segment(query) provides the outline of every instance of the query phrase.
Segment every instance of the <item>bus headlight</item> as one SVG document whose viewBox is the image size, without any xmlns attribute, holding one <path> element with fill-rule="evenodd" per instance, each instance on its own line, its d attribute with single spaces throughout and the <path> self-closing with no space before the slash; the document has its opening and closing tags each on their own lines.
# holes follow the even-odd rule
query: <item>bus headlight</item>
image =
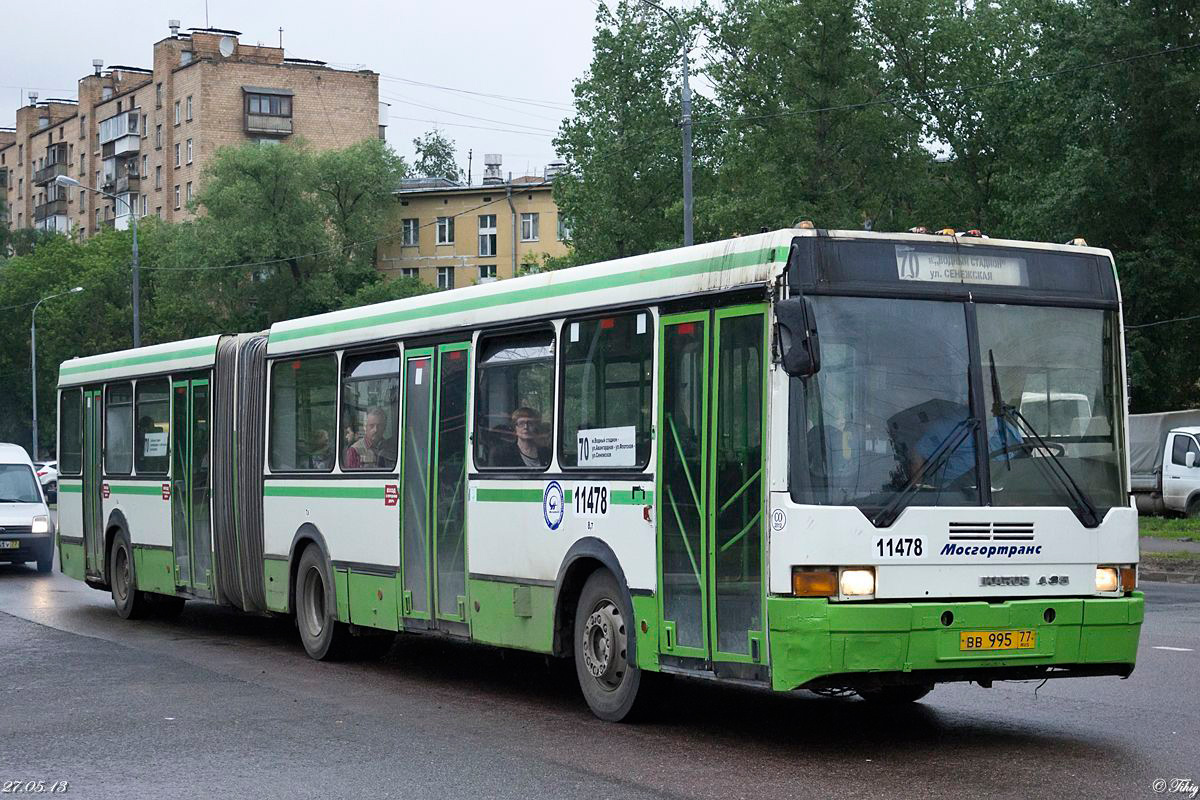
<svg viewBox="0 0 1200 800">
<path fill-rule="evenodd" d="M 1096 567 L 1095 584 L 1096 592 L 1114 592 L 1118 590 L 1119 584 L 1119 579 L 1117 567 L 1101 566 Z"/>
<path fill-rule="evenodd" d="M 43 515 L 33 517 L 31 527 L 31 533 L 36 534 L 45 534 L 50 532 L 49 518 Z"/>
<path fill-rule="evenodd" d="M 842 595 L 859 597 L 873 595 L 875 591 L 875 568 L 866 568 L 847 568 L 842 570 L 840 574 L 840 589 Z"/>
</svg>

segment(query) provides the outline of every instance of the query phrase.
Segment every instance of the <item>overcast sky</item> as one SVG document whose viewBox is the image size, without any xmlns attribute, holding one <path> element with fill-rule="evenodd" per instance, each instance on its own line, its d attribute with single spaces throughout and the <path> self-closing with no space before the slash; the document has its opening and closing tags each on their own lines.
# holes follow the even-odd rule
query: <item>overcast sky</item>
<svg viewBox="0 0 1200 800">
<path fill-rule="evenodd" d="M 502 153 L 504 172 L 540 171 L 554 156 L 551 138 L 570 106 L 572 83 L 588 66 L 597 0 L 468 0 L 456 3 L 422 0 L 337 0 L 317 3 L 276 0 L 208 0 L 208 26 L 242 31 L 241 42 L 278 45 L 281 27 L 286 56 L 321 60 L 340 68 L 368 68 L 381 74 L 380 99 L 391 104 L 387 138 L 397 152 L 411 159 L 413 137 L 438 126 L 457 143 L 460 164 L 465 171 L 468 149 L 474 150 L 473 179 L 480 180 L 483 153 Z M 178 18 L 184 28 L 205 26 L 205 0 L 121 0 L 116 4 L 62 0 L 56 3 L 6 3 L 4 42 L 0 49 L 0 126 L 14 125 L 15 109 L 29 90 L 39 91 L 40 98 L 76 96 L 77 79 L 91 72 L 91 59 L 100 57 L 108 65 L 151 66 L 152 43 L 168 35 L 168 19 Z M 419 86 L 407 80 L 536 102 L 531 103 Z"/>
</svg>

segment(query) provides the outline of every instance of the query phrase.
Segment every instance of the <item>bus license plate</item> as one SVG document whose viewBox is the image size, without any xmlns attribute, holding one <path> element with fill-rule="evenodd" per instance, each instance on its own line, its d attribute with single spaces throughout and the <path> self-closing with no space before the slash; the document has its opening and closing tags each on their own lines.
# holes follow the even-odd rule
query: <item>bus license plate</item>
<svg viewBox="0 0 1200 800">
<path fill-rule="evenodd" d="M 1020 630 L 974 631 L 965 631 L 960 633 L 960 651 L 984 651 L 1036 649 L 1037 631 L 1030 629 Z"/>
<path fill-rule="evenodd" d="M 4 540 L 0 542 L 0 549 L 19 549 L 20 545 L 20 542 L 16 540 Z"/>
</svg>

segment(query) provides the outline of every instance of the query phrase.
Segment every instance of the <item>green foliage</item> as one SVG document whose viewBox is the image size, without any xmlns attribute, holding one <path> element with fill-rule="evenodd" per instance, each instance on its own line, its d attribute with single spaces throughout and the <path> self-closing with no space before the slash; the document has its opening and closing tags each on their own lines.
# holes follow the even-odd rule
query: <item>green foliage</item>
<svg viewBox="0 0 1200 800">
<path fill-rule="evenodd" d="M 570 221 L 574 250 L 581 263 L 623 257 L 681 244 L 682 205 L 674 200 L 682 195 L 682 170 L 679 128 L 681 39 L 666 15 L 633 0 L 619 0 L 612 9 L 605 3 L 598 4 L 593 60 L 586 74 L 574 84 L 575 115 L 564 121 L 554 142 L 568 169 L 555 180 L 554 195 L 561 213 Z M 704 191 L 708 140 L 716 130 L 697 128 L 694 140 L 694 190 L 698 197 Z M 685 35 L 696 25 L 700 13 L 677 12 Z M 697 96 L 692 114 L 706 114 L 706 102 Z"/>
<path fill-rule="evenodd" d="M 416 156 L 414 164 L 414 173 L 420 177 L 444 178 L 454 181 L 459 181 L 463 174 L 458 166 L 455 142 L 446 137 L 441 131 L 435 129 L 427 132 L 421 136 L 412 140 Z"/>
</svg>

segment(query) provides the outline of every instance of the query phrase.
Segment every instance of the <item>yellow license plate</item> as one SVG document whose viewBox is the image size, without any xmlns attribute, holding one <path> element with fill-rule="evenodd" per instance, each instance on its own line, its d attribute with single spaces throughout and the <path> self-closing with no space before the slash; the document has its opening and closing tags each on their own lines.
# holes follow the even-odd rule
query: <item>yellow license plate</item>
<svg viewBox="0 0 1200 800">
<path fill-rule="evenodd" d="M 1021 630 L 965 631 L 960 633 L 960 651 L 984 651 L 1036 649 L 1037 640 L 1037 631 L 1030 629 Z"/>
</svg>

